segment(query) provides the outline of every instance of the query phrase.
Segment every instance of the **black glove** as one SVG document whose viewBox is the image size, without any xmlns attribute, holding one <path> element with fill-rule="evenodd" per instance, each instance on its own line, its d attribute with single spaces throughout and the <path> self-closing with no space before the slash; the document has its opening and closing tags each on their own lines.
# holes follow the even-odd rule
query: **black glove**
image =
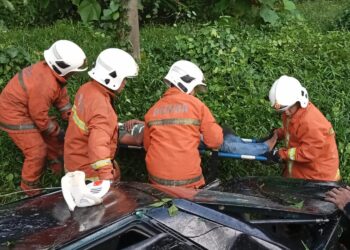
<svg viewBox="0 0 350 250">
<path fill-rule="evenodd" d="M 230 134 L 235 135 L 234 131 L 229 127 L 226 125 L 221 125 L 223 132 L 224 137 L 228 134 Z"/>
<path fill-rule="evenodd" d="M 267 159 L 267 163 L 273 164 L 278 163 L 282 163 L 282 159 L 281 159 L 277 148 L 274 148 L 274 149 L 264 154 L 264 155 Z"/>
<path fill-rule="evenodd" d="M 60 128 L 59 132 L 57 136 L 59 142 L 64 142 L 65 134 L 65 130 L 61 128 Z"/>
</svg>

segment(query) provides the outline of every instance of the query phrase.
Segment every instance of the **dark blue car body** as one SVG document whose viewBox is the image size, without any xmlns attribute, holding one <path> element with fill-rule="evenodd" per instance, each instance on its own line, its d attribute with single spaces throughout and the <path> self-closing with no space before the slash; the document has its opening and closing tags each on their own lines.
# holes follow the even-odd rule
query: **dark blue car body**
<svg viewBox="0 0 350 250">
<path fill-rule="evenodd" d="M 331 203 L 324 201 L 324 193 L 340 184 L 333 182 L 321 182 L 279 178 L 257 177 L 247 177 L 213 185 L 207 189 L 195 190 L 173 187 L 164 187 L 141 183 L 115 183 L 104 198 L 103 204 L 96 206 L 76 209 L 70 213 L 60 191 L 22 200 L 2 206 L 0 210 L 0 249 L 7 249 L 336 249 L 341 230 L 342 213 Z"/>
</svg>

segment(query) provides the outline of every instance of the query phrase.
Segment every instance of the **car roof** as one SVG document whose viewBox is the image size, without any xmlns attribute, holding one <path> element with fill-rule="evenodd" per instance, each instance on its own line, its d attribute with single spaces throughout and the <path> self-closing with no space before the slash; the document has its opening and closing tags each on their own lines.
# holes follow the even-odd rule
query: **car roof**
<svg viewBox="0 0 350 250">
<path fill-rule="evenodd" d="M 321 193 L 328 190 L 336 184 L 330 183 L 302 182 L 303 181 L 284 183 L 284 179 L 266 179 L 262 178 L 247 178 L 225 183 L 212 190 L 197 190 L 174 187 L 155 186 L 147 183 L 129 183 L 121 182 L 113 185 L 110 190 L 104 198 L 103 204 L 86 208 L 76 208 L 74 212 L 70 212 L 60 191 L 19 201 L 2 206 L 0 210 L 0 246 L 15 244 L 16 246 L 31 249 L 45 248 L 63 244 L 92 233 L 107 225 L 133 214 L 136 210 L 147 207 L 165 198 L 173 198 L 184 199 L 207 206 L 223 206 L 237 208 L 264 210 L 271 212 L 278 211 L 285 213 L 290 213 L 295 219 L 295 215 L 306 216 L 327 216 L 336 212 L 335 206 L 323 200 Z M 294 197 L 299 207 L 287 202 L 280 202 L 285 198 L 283 192 L 290 192 L 289 197 Z M 274 197 L 266 195 L 268 193 L 274 193 Z M 302 199 L 302 205 L 298 199 Z"/>
</svg>

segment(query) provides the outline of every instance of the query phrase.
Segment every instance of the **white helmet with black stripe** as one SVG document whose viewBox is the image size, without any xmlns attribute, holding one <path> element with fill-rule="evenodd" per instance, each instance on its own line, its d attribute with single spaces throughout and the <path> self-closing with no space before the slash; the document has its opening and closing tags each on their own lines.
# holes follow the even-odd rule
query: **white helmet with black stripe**
<svg viewBox="0 0 350 250">
<path fill-rule="evenodd" d="M 67 40 L 58 40 L 48 49 L 44 51 L 44 57 L 46 62 L 52 70 L 56 72 L 59 76 L 64 76 L 71 72 L 78 72 L 87 70 L 86 61 L 86 56 L 82 49 L 78 45 L 71 41 Z"/>
<path fill-rule="evenodd" d="M 306 108 L 309 102 L 307 90 L 304 88 L 296 78 L 284 75 L 277 79 L 274 83 L 271 88 L 269 92 L 269 97 L 272 108 L 273 106 L 278 112 L 283 112 L 285 111 L 299 101 L 301 108 Z"/>
<path fill-rule="evenodd" d="M 172 65 L 169 71 L 165 77 L 165 82 L 168 86 L 172 84 L 183 92 L 187 94 L 191 93 L 193 89 L 199 86 L 198 91 L 206 91 L 206 85 L 204 82 L 204 77 L 203 73 L 199 67 L 195 64 L 189 61 L 185 60 L 179 60 Z"/>
<path fill-rule="evenodd" d="M 95 66 L 88 73 L 90 77 L 98 82 L 102 85 L 114 91 L 119 89 L 122 83 L 125 78 L 130 78 L 138 76 L 138 66 L 132 56 L 126 52 L 120 49 L 114 48 L 110 48 L 101 52 L 97 58 Z"/>
</svg>

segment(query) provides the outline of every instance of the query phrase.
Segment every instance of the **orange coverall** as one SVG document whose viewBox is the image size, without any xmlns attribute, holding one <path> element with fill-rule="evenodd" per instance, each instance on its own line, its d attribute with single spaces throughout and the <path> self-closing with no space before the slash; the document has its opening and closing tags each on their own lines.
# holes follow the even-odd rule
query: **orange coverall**
<svg viewBox="0 0 350 250">
<path fill-rule="evenodd" d="M 157 184 L 169 186 L 181 186 L 197 188 L 205 184 L 201 167 L 201 160 L 198 149 L 200 141 L 200 134 L 202 134 L 204 143 L 211 148 L 219 148 L 223 141 L 223 133 L 221 128 L 216 122 L 207 106 L 195 97 L 184 93 L 174 87 L 166 91 L 162 98 L 149 110 L 145 116 L 144 145 L 146 152 L 146 163 L 150 181 Z"/>
<path fill-rule="evenodd" d="M 285 148 L 280 149 L 278 153 L 282 159 L 287 162 L 283 171 L 283 176 L 287 177 L 329 181 L 335 181 L 340 180 L 338 152 L 335 137 L 335 133 L 331 124 L 317 108 L 311 102 L 306 108 L 299 108 L 296 113 L 289 117 L 282 113 L 283 127 L 278 129 L 278 135 L 279 139 L 285 139 Z"/>
<path fill-rule="evenodd" d="M 57 137 L 60 131 L 60 127 L 55 119 L 50 118 L 48 114 L 50 108 L 53 104 L 60 111 L 63 119 L 67 119 L 71 109 L 71 105 L 67 93 L 67 89 L 63 86 L 67 83 L 64 78 L 54 73 L 44 61 L 41 61 L 24 69 L 18 73 L 11 79 L 3 90 L 0 96 L 0 129 L 6 131 L 14 142 L 21 150 L 25 157 L 22 170 L 22 174 L 21 189 L 26 190 L 37 188 L 44 168 L 46 157 L 48 158 L 51 169 L 58 174 L 62 171 L 62 163 L 60 159 L 63 157 L 63 142 L 59 141 Z M 26 192 L 29 194 L 34 194 L 37 192 Z"/>
<path fill-rule="evenodd" d="M 79 89 L 76 95 L 65 138 L 65 144 L 64 159 L 66 171 L 75 171 L 77 170 L 84 171 L 86 175 L 86 179 L 94 181 L 99 179 L 106 180 L 113 180 L 119 178 L 120 175 L 119 170 L 113 160 L 116 153 L 118 132 L 118 118 L 111 101 L 114 97 L 114 93 L 93 80 L 82 85 Z"/>
</svg>

